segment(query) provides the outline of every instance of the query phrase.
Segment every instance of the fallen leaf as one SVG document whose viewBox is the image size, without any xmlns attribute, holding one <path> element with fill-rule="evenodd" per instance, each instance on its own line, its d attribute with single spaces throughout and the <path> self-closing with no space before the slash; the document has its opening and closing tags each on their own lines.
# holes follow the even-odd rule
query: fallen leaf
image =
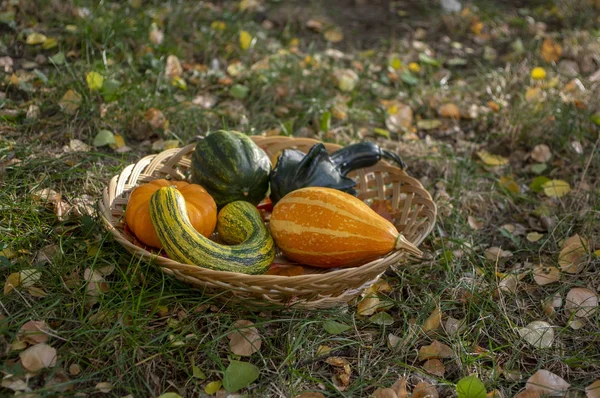
<svg viewBox="0 0 600 398">
<path fill-rule="evenodd" d="M 532 69 L 531 74 L 531 78 L 535 80 L 541 80 L 545 79 L 547 75 L 545 69 L 541 67 L 536 67 Z"/>
<path fill-rule="evenodd" d="M 517 194 L 520 192 L 520 188 L 517 182 L 515 181 L 514 180 L 512 176 L 506 177 L 508 176 L 501 176 L 499 180 L 500 185 L 504 188 L 510 192 Z"/>
<path fill-rule="evenodd" d="M 597 311 L 598 305 L 598 297 L 592 290 L 585 288 L 572 288 L 567 294 L 565 304 L 565 309 L 569 315 L 573 313 L 577 317 L 584 318 L 589 317 Z"/>
<path fill-rule="evenodd" d="M 211 94 L 206 93 L 208 94 L 201 94 L 195 97 L 191 102 L 194 105 L 196 105 L 204 109 L 211 109 L 217 102 L 217 97 Z"/>
<path fill-rule="evenodd" d="M 208 382 L 204 389 L 205 393 L 209 395 L 214 395 L 220 389 L 222 385 L 222 381 L 218 380 L 219 381 Z"/>
<path fill-rule="evenodd" d="M 449 336 L 455 336 L 462 332 L 466 327 L 466 322 L 463 318 L 462 320 L 456 319 L 452 317 L 448 317 L 445 323 L 444 324 L 444 328 Z"/>
<path fill-rule="evenodd" d="M 357 309 L 357 315 L 362 316 L 369 316 L 374 314 L 378 308 L 380 302 L 379 298 L 375 295 L 371 295 L 366 297 L 358 304 Z"/>
<path fill-rule="evenodd" d="M 239 34 L 239 44 L 241 49 L 244 50 L 248 50 L 251 46 L 254 40 L 254 39 L 250 33 L 244 30 L 241 30 Z"/>
<path fill-rule="evenodd" d="M 458 106 L 452 103 L 449 103 L 442 105 L 438 110 L 439 115 L 443 117 L 455 119 L 460 119 L 460 110 Z"/>
<path fill-rule="evenodd" d="M 568 325 L 571 329 L 576 330 L 580 329 L 585 326 L 585 320 L 581 318 L 573 318 L 575 319 L 571 319 L 568 321 Z"/>
<path fill-rule="evenodd" d="M 541 145 L 536 145 L 533 149 L 530 154 L 530 157 L 539 163 L 544 163 L 548 161 L 552 158 L 552 154 L 550 149 L 547 145 L 543 144 L 539 144 Z"/>
<path fill-rule="evenodd" d="M 182 398 L 182 396 L 176 393 L 172 392 L 169 392 L 162 394 L 156 398 Z"/>
<path fill-rule="evenodd" d="M 359 81 L 359 76 L 353 70 L 349 69 L 335 69 L 333 72 L 333 79 L 339 89 L 344 92 L 351 92 L 355 88 Z"/>
<path fill-rule="evenodd" d="M 417 74 L 421 72 L 421 68 L 419 64 L 415 62 L 410 62 L 412 63 L 409 63 L 408 67 L 410 71 Z"/>
<path fill-rule="evenodd" d="M 113 387 L 111 383 L 109 382 L 100 382 L 96 384 L 95 388 L 101 392 L 104 393 L 109 393 L 112 389 Z"/>
<path fill-rule="evenodd" d="M 17 340 L 31 344 L 46 343 L 48 340 L 48 334 L 46 334 L 48 328 L 45 321 L 35 321 L 31 320 L 22 325 L 17 334 Z"/>
<path fill-rule="evenodd" d="M 369 318 L 369 322 L 382 326 L 387 326 L 391 325 L 395 322 L 394 321 L 393 317 L 386 312 L 379 312 Z"/>
<path fill-rule="evenodd" d="M 585 388 L 586 396 L 588 398 L 600 398 L 600 379 L 594 382 Z"/>
<path fill-rule="evenodd" d="M 337 43 L 343 40 L 344 36 L 342 31 L 338 28 L 332 28 L 327 30 L 326 30 L 323 35 L 326 41 L 328 41 L 332 43 Z"/>
<path fill-rule="evenodd" d="M 112 144 L 116 144 L 115 137 L 114 135 L 111 131 L 107 130 L 100 130 L 97 134 L 94 139 L 93 144 L 96 147 L 100 147 Z"/>
<path fill-rule="evenodd" d="M 253 323 L 247 320 L 238 320 L 232 325 L 236 330 L 228 334 L 228 338 L 230 339 L 230 349 L 234 354 L 242 356 L 249 356 L 260 350 L 262 342 L 261 337 L 255 327 L 249 327 L 253 325 Z"/>
<path fill-rule="evenodd" d="M 332 348 L 327 346 L 321 345 L 320 345 L 317 350 L 315 354 L 315 356 L 324 356 L 329 354 L 332 350 Z"/>
<path fill-rule="evenodd" d="M 212 22 L 210 26 L 211 28 L 212 29 L 216 31 L 222 31 L 226 29 L 226 25 L 224 21 L 216 20 Z M 220 386 L 219 387 L 220 389 Z"/>
<path fill-rule="evenodd" d="M 403 339 L 391 333 L 389 334 L 388 335 L 388 339 L 387 344 L 389 349 L 393 351 L 394 351 L 398 348 L 401 343 Z"/>
<path fill-rule="evenodd" d="M 526 239 L 530 242 L 536 242 L 540 240 L 544 235 L 540 233 L 536 232 L 531 232 L 526 235 Z"/>
<path fill-rule="evenodd" d="M 502 279 L 499 283 L 499 289 L 504 292 L 513 294 L 516 293 L 517 288 L 518 284 L 518 280 L 517 275 L 511 274 L 509 274 L 502 278 Z"/>
<path fill-rule="evenodd" d="M 527 390 L 527 389 L 518 393 L 514 398 L 542 398 L 541 392 L 536 390 Z"/>
<path fill-rule="evenodd" d="M 424 381 L 417 383 L 414 389 L 411 398 L 438 398 L 439 394 L 436 388 L 432 385 Z"/>
<path fill-rule="evenodd" d="M 71 139 L 69 142 L 69 149 L 73 152 L 89 152 L 90 148 L 91 147 L 78 139 Z"/>
<path fill-rule="evenodd" d="M 470 375 L 459 380 L 456 387 L 458 398 L 486 398 L 487 394 L 486 393 L 485 385 L 480 381 L 478 377 L 474 375 Z"/>
<path fill-rule="evenodd" d="M 229 392 L 235 392 L 250 385 L 252 383 L 260 376 L 260 369 L 254 365 L 247 362 L 232 360 L 229 364 L 224 373 L 223 380 L 223 387 Z"/>
<path fill-rule="evenodd" d="M 442 313 L 438 304 L 436 306 L 432 312 L 429 316 L 424 322 L 422 328 L 423 332 L 427 333 L 428 332 L 436 329 L 439 328 L 439 327 L 441 323 Z"/>
<path fill-rule="evenodd" d="M 92 71 L 93 72 L 88 72 L 86 76 L 86 80 L 88 87 L 90 91 L 97 91 L 101 89 L 103 85 L 104 79 L 104 77 L 100 74 L 96 72 Z"/>
<path fill-rule="evenodd" d="M 407 388 L 407 381 L 406 377 L 402 376 L 392 385 L 392 389 L 397 393 L 398 398 L 408 398 L 409 394 Z"/>
<path fill-rule="evenodd" d="M 563 393 L 567 391 L 570 386 L 566 381 L 557 375 L 546 370 L 540 369 L 527 380 L 526 387 L 527 390 L 535 390 L 543 393 L 550 394 Z"/>
<path fill-rule="evenodd" d="M 36 372 L 44 368 L 49 368 L 55 366 L 57 358 L 57 353 L 55 349 L 44 343 L 40 343 L 32 346 L 19 354 L 22 365 L 25 369 L 31 372 Z"/>
<path fill-rule="evenodd" d="M 165 116 L 159 109 L 153 108 L 149 108 L 144 115 L 144 119 L 149 123 L 152 128 L 158 129 L 162 129 L 167 130 L 169 123 Z"/>
<path fill-rule="evenodd" d="M 425 119 L 417 121 L 417 126 L 419 129 L 426 130 L 432 130 L 437 128 L 441 126 L 442 124 L 443 123 L 439 120 L 433 119 Z"/>
<path fill-rule="evenodd" d="M 387 129 L 392 132 L 397 133 L 409 131 L 412 124 L 413 118 L 413 112 L 411 108 L 407 105 L 399 102 L 395 102 L 394 105 L 386 107 L 387 112 L 386 115 L 385 124 Z"/>
<path fill-rule="evenodd" d="M 438 359 L 428 359 L 423 365 L 423 369 L 429 373 L 435 375 L 439 377 L 443 377 L 445 373 L 445 367 L 442 362 Z"/>
<path fill-rule="evenodd" d="M 24 288 L 30 288 L 40 280 L 42 274 L 39 270 L 30 268 L 28 269 L 24 269 L 20 271 L 20 285 Z"/>
<path fill-rule="evenodd" d="M 31 391 L 31 389 L 24 380 L 20 379 L 13 379 L 13 377 L 8 375 L 4 376 L 0 385 L 5 388 L 11 389 L 16 392 L 24 392 Z M 20 396 L 27 396 L 25 393 Z"/>
<path fill-rule="evenodd" d="M 76 376 L 80 374 L 81 372 L 81 370 L 80 365 L 79 365 L 75 363 L 69 366 L 69 374 Z"/>
<path fill-rule="evenodd" d="M 4 295 L 6 295 L 12 291 L 15 288 L 20 286 L 21 277 L 19 272 L 14 272 L 16 273 L 11 273 L 7 278 L 4 285 Z"/>
<path fill-rule="evenodd" d="M 434 340 L 431 345 L 423 346 L 419 349 L 418 357 L 420 361 L 436 358 L 450 358 L 455 354 L 450 347 L 436 340 Z"/>
<path fill-rule="evenodd" d="M 351 327 L 345 324 L 334 321 L 328 320 L 323 323 L 323 327 L 327 333 L 334 335 L 342 333 L 350 329 Z"/>
<path fill-rule="evenodd" d="M 490 261 L 495 262 L 502 258 L 508 258 L 512 256 L 512 252 L 505 250 L 500 249 L 502 248 L 496 247 L 490 247 L 485 250 L 484 254 L 486 259 Z"/>
<path fill-rule="evenodd" d="M 533 268 L 533 277 L 536 283 L 541 286 L 560 281 L 560 270 L 553 266 L 545 266 L 541 264 Z"/>
<path fill-rule="evenodd" d="M 161 29 L 160 30 L 156 24 L 157 23 L 152 23 L 149 31 L 148 38 L 151 43 L 155 45 L 161 45 L 164 39 L 164 33 Z"/>
<path fill-rule="evenodd" d="M 165 70 L 165 76 L 171 81 L 177 77 L 181 77 L 183 73 L 183 68 L 177 56 L 173 55 L 169 55 L 167 58 Z"/>
<path fill-rule="evenodd" d="M 499 155 L 494 155 L 484 150 L 483 150 L 476 152 L 479 157 L 484 163 L 485 164 L 489 166 L 502 166 L 508 164 L 509 160 L 508 158 L 503 157 Z"/>
<path fill-rule="evenodd" d="M 551 38 L 546 38 L 543 42 L 541 50 L 541 55 L 543 59 L 547 62 L 557 62 L 560 58 L 562 54 L 562 49 L 561 45 L 557 43 Z"/>
<path fill-rule="evenodd" d="M 26 40 L 26 44 L 31 45 L 35 45 L 44 43 L 47 40 L 47 36 L 43 34 L 35 32 L 31 32 L 27 37 Z"/>
<path fill-rule="evenodd" d="M 395 391 L 391 388 L 379 388 L 373 392 L 371 396 L 373 398 L 397 398 L 397 395 Z"/>
<path fill-rule="evenodd" d="M 517 329 L 517 331 L 522 338 L 526 341 L 533 346 L 537 348 L 547 348 L 551 347 L 554 340 L 554 331 L 551 325 L 544 321 L 534 321 L 529 323 L 526 327 Z"/>
<path fill-rule="evenodd" d="M 63 96 L 58 103 L 65 113 L 70 114 L 75 114 L 81 105 L 82 99 L 81 95 L 70 88 Z"/>
<path fill-rule="evenodd" d="M 571 190 L 569 183 L 565 181 L 561 180 L 552 180 L 545 182 L 542 186 L 544 192 L 547 196 L 559 198 L 564 196 L 570 192 Z"/>
<path fill-rule="evenodd" d="M 479 230 L 483 227 L 484 223 L 482 221 L 475 218 L 469 215 L 467 220 L 470 227 L 475 230 Z"/>
<path fill-rule="evenodd" d="M 561 251 L 558 257 L 558 264 L 563 272 L 574 274 L 582 271 L 585 264 L 585 258 L 588 251 L 588 243 L 586 239 L 582 238 L 577 234 L 565 240 Z"/>
<path fill-rule="evenodd" d="M 300 394 L 293 397 L 296 398 L 325 398 L 325 397 L 322 393 L 318 392 L 304 392 Z"/>
</svg>

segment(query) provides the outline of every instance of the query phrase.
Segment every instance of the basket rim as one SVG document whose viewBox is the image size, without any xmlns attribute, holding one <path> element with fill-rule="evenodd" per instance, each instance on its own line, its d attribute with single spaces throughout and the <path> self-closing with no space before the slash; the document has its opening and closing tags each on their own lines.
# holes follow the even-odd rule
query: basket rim
<svg viewBox="0 0 600 398">
<path fill-rule="evenodd" d="M 324 279 L 347 277 L 356 274 L 364 274 L 371 270 L 378 270 L 379 276 L 373 272 L 373 279 L 377 279 L 385 270 L 403 258 L 409 255 L 406 251 L 394 249 L 386 255 L 357 267 L 338 268 L 327 270 L 321 273 L 314 273 L 290 276 L 265 274 L 257 274 L 253 275 L 230 271 L 219 271 L 195 265 L 181 263 L 156 253 L 151 252 L 140 246 L 136 245 L 127 239 L 125 234 L 115 226 L 123 222 L 125 216 L 115 217 L 111 214 L 112 204 L 108 196 L 109 183 L 104 187 L 102 197 L 98 200 L 99 214 L 105 226 L 117 241 L 132 253 L 148 260 L 155 266 L 163 269 L 189 270 L 197 273 L 201 271 L 203 277 L 210 278 L 218 281 L 220 276 L 236 277 L 249 284 L 279 281 L 290 283 L 303 283 L 320 282 Z M 324 143 L 326 147 L 334 149 L 342 148 L 342 146 L 334 143 L 326 143 L 315 139 L 280 136 L 267 137 L 254 135 L 248 137 L 254 140 L 259 146 L 275 142 L 293 141 L 300 145 L 307 144 Z M 433 222 L 429 223 L 427 229 L 415 241 L 409 240 L 416 246 L 421 244 L 434 228 L 437 217 L 437 206 L 429 193 L 418 180 L 405 173 L 417 187 L 421 188 L 425 195 L 419 195 L 431 203 L 433 210 Z M 149 164 L 156 156 L 188 151 L 196 145 L 195 142 L 179 148 L 168 149 L 157 153 L 148 155 L 142 158 Z M 116 181 L 128 167 L 134 167 L 140 163 L 141 158 L 135 163 L 127 165 L 117 174 L 108 181 Z M 378 164 L 383 164 L 391 167 L 395 167 L 382 160 Z M 358 289 L 358 286 L 348 286 L 349 289 Z M 157 258 L 161 264 L 156 263 Z"/>
</svg>

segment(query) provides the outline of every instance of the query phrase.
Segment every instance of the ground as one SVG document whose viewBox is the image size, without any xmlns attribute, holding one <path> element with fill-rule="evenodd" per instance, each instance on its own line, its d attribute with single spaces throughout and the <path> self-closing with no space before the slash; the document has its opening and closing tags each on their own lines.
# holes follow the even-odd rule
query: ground
<svg viewBox="0 0 600 398">
<path fill-rule="evenodd" d="M 0 11 L 0 151 L 0 279 L 6 282 L 0 305 L 1 396 L 149 396 L 226 396 L 222 382 L 237 394 L 258 397 L 293 397 L 312 390 L 316 397 L 414 396 L 483 396 L 462 391 L 461 379 L 473 375 L 491 396 L 541 396 L 534 384 L 541 384 L 573 397 L 599 397 L 592 383 L 600 379 L 600 321 L 598 307 L 600 252 L 600 43 L 598 1 L 465 2 L 457 13 L 444 12 L 438 2 L 355 0 L 323 2 L 249 0 L 215 2 L 3 0 Z M 106 231 L 95 213 L 96 204 L 111 176 L 146 155 L 190 143 L 197 137 L 222 128 L 253 134 L 311 137 L 343 145 L 368 138 L 399 153 L 408 165 L 407 173 L 418 179 L 437 202 L 436 227 L 421 246 L 425 259 L 402 263 L 385 273 L 377 291 L 335 310 L 276 309 L 253 310 L 219 302 L 130 255 Z M 242 319 L 254 323 L 249 333 L 263 343 L 242 357 L 227 337 Z M 241 362 L 254 365 L 250 370 L 231 367 Z"/>
</svg>

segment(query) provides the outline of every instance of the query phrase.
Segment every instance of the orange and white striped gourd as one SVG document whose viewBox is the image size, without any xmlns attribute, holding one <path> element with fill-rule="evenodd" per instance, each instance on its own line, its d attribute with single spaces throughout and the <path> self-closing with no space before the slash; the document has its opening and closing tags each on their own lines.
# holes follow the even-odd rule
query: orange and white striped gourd
<svg viewBox="0 0 600 398">
<path fill-rule="evenodd" d="M 322 268 L 337 268 L 358 266 L 383 256 L 396 249 L 404 249 L 416 255 L 421 255 L 420 251 L 398 232 L 394 225 L 374 211 L 359 199 L 351 195 L 331 188 L 315 187 L 307 187 L 287 193 L 274 207 L 270 220 L 270 231 L 277 245 L 286 257 L 300 263 Z"/>
</svg>

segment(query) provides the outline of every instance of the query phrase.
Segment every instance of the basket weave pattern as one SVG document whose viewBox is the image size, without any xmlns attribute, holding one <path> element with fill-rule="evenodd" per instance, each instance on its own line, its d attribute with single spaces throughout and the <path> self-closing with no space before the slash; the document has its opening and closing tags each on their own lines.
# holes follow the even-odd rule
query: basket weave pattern
<svg viewBox="0 0 600 398">
<path fill-rule="evenodd" d="M 155 179 L 164 178 L 178 180 L 187 180 L 191 163 L 191 156 L 196 144 L 191 144 L 186 147 L 166 150 L 160 153 L 147 156 L 124 168 L 122 172 L 111 179 L 99 203 L 100 214 L 107 228 L 118 242 L 133 254 L 141 256 L 159 266 L 162 271 L 179 279 L 202 289 L 207 293 L 229 300 L 259 307 L 268 304 L 275 304 L 307 308 L 328 308 L 347 302 L 373 283 L 392 265 L 397 265 L 409 255 L 403 251 L 394 251 L 386 256 L 359 267 L 327 271 L 318 269 L 312 273 L 296 276 L 266 275 L 249 275 L 232 272 L 215 271 L 197 266 L 180 263 L 148 251 L 136 244 L 134 238 L 124 227 L 124 214 L 130 193 L 137 186 Z M 381 160 L 376 166 L 356 170 L 348 176 L 357 181 L 358 198 L 368 203 L 375 199 L 388 200 L 395 215 L 394 225 L 417 247 L 433 229 L 436 216 L 436 207 L 430 195 L 417 180 L 407 175 L 404 171 Z M 271 157 L 286 148 L 294 148 L 306 152 L 319 141 L 299 138 L 251 136 L 253 140 Z M 326 150 L 331 153 L 341 148 L 337 145 L 325 143 Z M 275 262 L 282 255 L 278 253 Z"/>
</svg>

